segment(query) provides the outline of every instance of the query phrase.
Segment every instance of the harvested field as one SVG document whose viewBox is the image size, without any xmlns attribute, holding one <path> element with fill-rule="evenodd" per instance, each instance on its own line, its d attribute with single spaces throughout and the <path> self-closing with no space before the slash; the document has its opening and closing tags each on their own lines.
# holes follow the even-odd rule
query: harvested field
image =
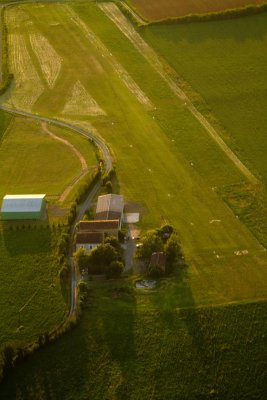
<svg viewBox="0 0 267 400">
<path fill-rule="evenodd" d="M 135 8 L 139 13 L 147 19 L 153 21 L 169 18 L 181 17 L 192 14 L 204 14 L 223 11 L 229 9 L 241 8 L 250 5 L 258 5 L 266 2 L 263 0 L 195 0 L 156 0 L 158 1 L 150 0 L 130 0 L 129 4 Z"/>
<path fill-rule="evenodd" d="M 96 101 L 92 98 L 88 92 L 84 87 L 80 81 L 77 81 L 73 87 L 71 91 L 70 99 L 66 104 L 63 110 L 63 114 L 78 115 L 91 115 L 89 116 L 107 115 L 99 106 Z"/>
<path fill-rule="evenodd" d="M 142 90 L 123 67 L 115 58 L 110 52 L 107 48 L 93 32 L 89 28 L 75 12 L 75 11 L 68 6 L 65 6 L 69 13 L 72 17 L 73 22 L 79 27 L 85 36 L 95 47 L 101 51 L 103 57 L 109 60 L 120 79 L 122 80 L 125 85 L 136 98 L 146 109 L 150 110 L 154 108 L 151 102 L 146 95 Z"/>
<path fill-rule="evenodd" d="M 62 60 L 55 50 L 46 38 L 38 33 L 33 33 L 35 34 L 30 34 L 30 40 L 32 48 L 38 60 L 44 76 L 47 83 L 50 89 L 53 88 L 58 77 L 61 69 L 61 64 Z"/>
<path fill-rule="evenodd" d="M 13 106 L 17 108 L 21 108 L 27 111 L 30 111 L 32 107 L 43 91 L 44 87 L 32 63 L 31 58 L 28 52 L 25 40 L 23 35 L 14 33 L 8 35 L 9 58 L 10 66 L 9 64 L 10 71 L 15 75 L 15 87 L 12 93 L 12 99 L 6 101 L 6 105 Z M 33 86 L 35 90 L 32 90 Z"/>
</svg>

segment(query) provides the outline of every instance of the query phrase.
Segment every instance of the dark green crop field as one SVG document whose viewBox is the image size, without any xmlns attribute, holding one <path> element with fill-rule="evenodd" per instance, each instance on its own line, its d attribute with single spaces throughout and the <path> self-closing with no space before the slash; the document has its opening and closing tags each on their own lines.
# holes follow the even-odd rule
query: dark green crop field
<svg viewBox="0 0 267 400">
<path fill-rule="evenodd" d="M 51 329 L 62 321 L 67 310 L 68 305 L 62 295 L 60 282 L 58 276 L 59 266 L 53 255 L 53 251 L 55 246 L 56 235 L 48 229 L 37 227 L 28 228 L 27 225 L 23 230 L 21 225 L 20 230 L 8 228 L 4 229 L 0 225 L 0 279 L 1 283 L 0 298 L 0 346 L 1 350 L 8 343 L 16 345 L 21 344 L 23 345 L 42 333 Z"/>
<path fill-rule="evenodd" d="M 161 293 L 138 293 L 125 282 L 108 284 L 91 283 L 90 296 L 82 319 L 77 327 L 58 341 L 35 354 L 21 365 L 2 385 L 0 392 L 1 398 L 22 400 L 49 399 L 90 399 L 94 400 L 113 399 L 121 400 L 152 399 L 164 400 L 169 399 L 213 399 L 264 400 L 266 392 L 266 326 L 267 310 L 266 303 L 235 305 L 225 307 L 176 309 L 169 306 L 164 310 L 156 305 L 155 299 Z M 164 303 L 164 292 L 161 298 Z"/>
</svg>

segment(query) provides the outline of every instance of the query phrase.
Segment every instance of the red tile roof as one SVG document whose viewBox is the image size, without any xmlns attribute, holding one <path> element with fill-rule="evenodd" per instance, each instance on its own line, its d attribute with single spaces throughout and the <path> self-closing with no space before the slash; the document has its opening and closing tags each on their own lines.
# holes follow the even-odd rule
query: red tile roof
<svg viewBox="0 0 267 400">
<path fill-rule="evenodd" d="M 103 243 L 104 239 L 104 237 L 103 233 L 97 232 L 78 232 L 76 238 L 76 244 L 99 244 Z"/>
<path fill-rule="evenodd" d="M 82 232 L 88 231 L 93 232 L 102 231 L 115 230 L 119 230 L 119 221 L 120 220 L 117 219 L 113 220 L 104 220 L 84 221 L 80 221 L 79 226 L 79 231 Z"/>
</svg>

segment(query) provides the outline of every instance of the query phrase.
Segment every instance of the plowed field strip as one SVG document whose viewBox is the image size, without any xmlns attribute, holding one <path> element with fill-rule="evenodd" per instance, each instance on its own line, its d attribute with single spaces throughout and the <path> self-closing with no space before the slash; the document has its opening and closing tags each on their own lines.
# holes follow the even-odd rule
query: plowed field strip
<svg viewBox="0 0 267 400">
<path fill-rule="evenodd" d="M 204 14 L 216 12 L 221 12 L 228 9 L 242 8 L 251 5 L 258 5 L 264 3 L 265 0 L 199 0 L 157 0 L 155 3 L 155 0 L 131 0 L 130 3 L 146 18 L 153 21 L 170 18 L 181 17 L 193 14 Z"/>
</svg>

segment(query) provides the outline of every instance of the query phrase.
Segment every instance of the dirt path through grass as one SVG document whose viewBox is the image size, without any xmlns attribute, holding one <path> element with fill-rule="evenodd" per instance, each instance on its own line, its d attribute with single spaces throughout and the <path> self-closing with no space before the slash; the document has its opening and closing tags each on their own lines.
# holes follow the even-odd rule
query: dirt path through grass
<svg viewBox="0 0 267 400">
<path fill-rule="evenodd" d="M 82 171 L 84 172 L 88 170 L 88 166 L 86 161 L 82 154 L 75 148 L 76 147 L 66 140 L 57 136 L 49 130 L 47 126 L 47 122 L 43 121 L 41 122 L 42 128 L 51 138 L 52 138 L 58 141 L 59 141 L 70 148 L 74 154 L 78 157 L 82 167 Z"/>
<path fill-rule="evenodd" d="M 82 154 L 75 148 L 76 147 L 66 140 L 57 136 L 49 130 L 47 126 L 47 122 L 43 121 L 41 122 L 42 128 L 51 138 L 52 138 L 59 141 L 70 148 L 79 159 L 80 162 L 82 167 L 82 171 L 80 175 L 75 178 L 64 190 L 60 196 L 59 201 L 63 202 L 76 184 L 87 174 L 88 170 L 88 166 L 86 161 Z"/>
<path fill-rule="evenodd" d="M 172 68 L 163 60 L 157 54 L 143 39 L 119 9 L 114 3 L 102 3 L 98 5 L 104 13 L 113 21 L 120 30 L 130 41 L 134 46 L 145 58 L 148 62 L 168 85 L 172 92 L 181 99 L 185 106 L 205 129 L 212 138 L 228 157 L 251 183 L 257 184 L 258 180 L 239 159 L 223 140 L 218 133 L 207 120 L 196 108 L 188 97 L 176 82 L 174 76 L 172 76 Z"/>
</svg>

